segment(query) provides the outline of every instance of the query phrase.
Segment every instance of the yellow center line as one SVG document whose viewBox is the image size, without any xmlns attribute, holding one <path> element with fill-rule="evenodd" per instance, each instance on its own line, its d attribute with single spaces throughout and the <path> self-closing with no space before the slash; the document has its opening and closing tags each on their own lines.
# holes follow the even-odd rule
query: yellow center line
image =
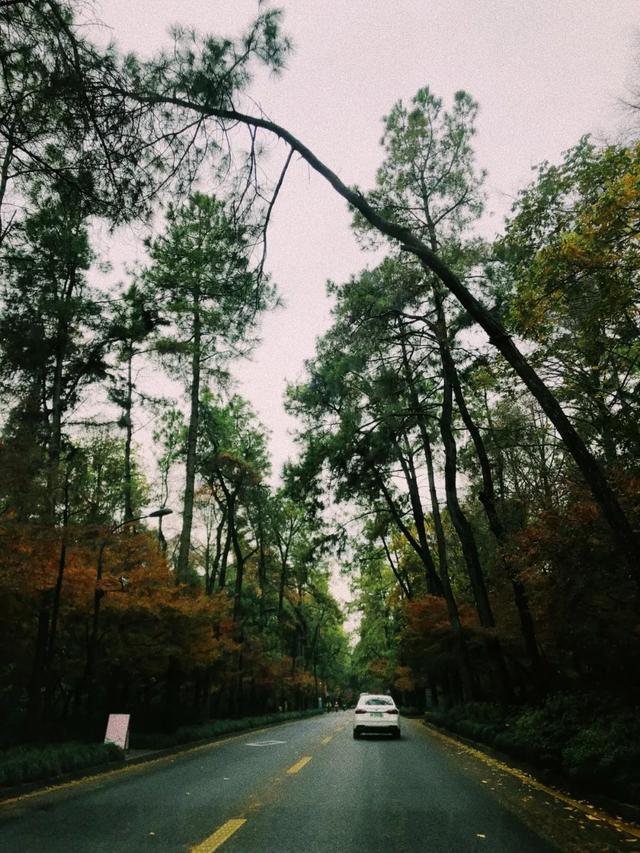
<svg viewBox="0 0 640 853">
<path fill-rule="evenodd" d="M 217 850 L 242 826 L 246 823 L 246 819 L 241 818 L 239 819 L 232 819 L 228 821 L 216 830 L 212 835 L 196 846 L 192 847 L 190 853 L 213 853 Z"/>
<path fill-rule="evenodd" d="M 307 763 L 311 761 L 312 756 L 305 756 L 287 770 L 288 775 L 295 774 L 299 772 Z"/>
<path fill-rule="evenodd" d="M 429 734 L 442 741 L 474 756 L 489 766 L 509 774 L 528 785 L 566 804 L 590 818 L 606 823 L 618 830 L 640 839 L 640 827 L 609 815 L 588 803 L 579 801 L 559 791 L 544 784 L 528 774 L 504 763 L 460 741 L 446 735 L 427 724 Z"/>
<path fill-rule="evenodd" d="M 328 744 L 333 738 L 332 734 L 331 736 L 328 736 L 322 739 L 321 743 L 324 744 Z"/>
</svg>

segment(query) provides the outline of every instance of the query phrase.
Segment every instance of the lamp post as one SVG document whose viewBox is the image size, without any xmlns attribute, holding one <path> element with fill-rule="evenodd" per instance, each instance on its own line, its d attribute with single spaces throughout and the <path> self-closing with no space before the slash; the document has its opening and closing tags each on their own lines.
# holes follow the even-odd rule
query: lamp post
<svg viewBox="0 0 640 853">
<path fill-rule="evenodd" d="M 164 507 L 145 514 L 123 521 L 111 527 L 103 538 L 99 546 L 94 594 L 92 625 L 87 652 L 84 681 L 88 688 L 88 711 L 90 715 L 93 709 L 95 689 L 95 678 L 97 645 L 101 604 L 101 600 L 105 593 L 99 586 L 103 576 L 104 560 L 104 553 L 109 537 L 122 528 L 128 525 L 147 518 L 160 518 L 173 513 L 172 509 Z M 120 581 L 123 592 L 128 584 L 124 577 Z"/>
<path fill-rule="evenodd" d="M 160 523 L 161 518 L 173 513 L 172 509 L 164 507 L 145 514 L 129 519 L 123 521 L 110 528 L 100 545 L 98 556 L 96 580 L 96 590 L 101 579 L 102 579 L 104 551 L 108 542 L 108 538 L 121 528 L 147 518 L 158 518 Z"/>
</svg>

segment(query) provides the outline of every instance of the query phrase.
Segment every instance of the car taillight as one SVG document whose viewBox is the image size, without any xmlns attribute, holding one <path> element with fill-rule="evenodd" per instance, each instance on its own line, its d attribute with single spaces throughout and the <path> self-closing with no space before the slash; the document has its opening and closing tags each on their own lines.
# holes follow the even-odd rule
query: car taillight
<svg viewBox="0 0 640 853">
<path fill-rule="evenodd" d="M 356 715 L 357 714 L 362 714 L 367 713 L 366 710 L 359 708 L 355 710 Z"/>
<path fill-rule="evenodd" d="M 390 709 L 385 712 L 386 714 L 397 715 L 398 713 L 397 709 Z"/>
</svg>

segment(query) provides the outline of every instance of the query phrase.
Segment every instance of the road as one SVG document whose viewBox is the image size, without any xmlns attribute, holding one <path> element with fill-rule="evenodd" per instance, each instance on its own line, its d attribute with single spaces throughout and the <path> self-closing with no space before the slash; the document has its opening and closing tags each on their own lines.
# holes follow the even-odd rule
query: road
<svg viewBox="0 0 640 853">
<path fill-rule="evenodd" d="M 28 795 L 0 804 L 0 849 L 5 853 L 128 853 L 143 851 L 177 851 L 240 853 L 417 853 L 422 850 L 431 853 L 542 853 L 549 850 L 588 853 L 640 849 L 640 832 L 564 796 L 558 796 L 516 771 L 424 727 L 419 720 L 403 720 L 403 739 L 369 736 L 353 741 L 350 712 L 340 712 L 246 733 L 188 751 Z"/>
</svg>

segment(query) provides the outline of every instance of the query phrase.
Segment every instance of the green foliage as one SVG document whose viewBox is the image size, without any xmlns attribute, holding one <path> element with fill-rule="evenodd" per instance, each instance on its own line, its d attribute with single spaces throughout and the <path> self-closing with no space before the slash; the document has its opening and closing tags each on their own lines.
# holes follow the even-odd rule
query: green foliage
<svg viewBox="0 0 640 853">
<path fill-rule="evenodd" d="M 422 237 L 447 260 L 460 263 L 461 241 L 469 240 L 463 232 L 481 215 L 484 200 L 482 186 L 486 174 L 477 170 L 472 143 L 479 106 L 467 92 L 456 91 L 451 109 L 444 108 L 443 101 L 426 87 L 417 91 L 409 106 L 397 101 L 384 119 L 384 131 L 381 141 L 386 156 L 376 175 L 376 187 L 368 196 L 369 201 L 388 218 L 404 225 Z M 373 235 L 370 227 L 358 213 L 355 217 L 356 231 Z"/>
<path fill-rule="evenodd" d="M 640 149 L 621 145 L 598 148 L 586 137 L 566 153 L 560 165 L 541 164 L 534 183 L 519 194 L 505 234 L 496 245 L 497 266 L 492 270 L 497 297 L 513 329 L 535 344 L 535 360 L 554 375 L 560 398 L 575 407 L 606 460 L 611 463 L 621 454 L 637 455 L 640 446 L 637 429 L 638 377 L 638 306 L 640 298 L 640 254 L 633 235 L 637 227 L 638 179 L 640 175 Z"/>
<path fill-rule="evenodd" d="M 24 783 L 49 781 L 61 775 L 104 765 L 124 762 L 124 753 L 116 744 L 75 743 L 71 742 L 44 746 L 25 745 L 4 750 L 0 755 L 0 785 L 7 786 L 19 785 Z"/>
<path fill-rule="evenodd" d="M 504 708 L 497 704 L 482 702 L 475 702 L 456 706 L 444 711 L 440 711 L 432 709 L 426 712 L 425 716 L 427 720 L 464 736 L 484 743 L 493 744 L 506 725 Z"/>
<path fill-rule="evenodd" d="M 68 0 L 25 0 L 0 5 L 2 36 L 0 98 L 3 105 L 0 134 L 4 171 L 10 178 L 8 187 L 0 181 L 0 243 L 6 234 L 12 217 L 2 218 L 5 190 L 20 191 L 24 175 L 45 181 L 59 178 L 81 196 L 87 211 L 107 218 L 113 224 L 149 215 L 159 194 L 171 185 L 179 196 L 187 195 L 202 162 L 212 151 L 224 161 L 221 151 L 222 131 L 218 126 L 194 128 L 181 103 L 187 102 L 203 108 L 230 108 L 251 83 L 256 67 L 265 67 L 277 74 L 283 67 L 291 45 L 281 31 L 281 11 L 276 9 L 261 10 L 249 28 L 237 39 L 198 36 L 187 28 L 176 27 L 172 49 L 143 62 L 133 55 L 120 56 L 113 46 L 100 50 L 83 36 L 84 10 Z M 155 100 L 161 92 L 169 97 Z"/>
<path fill-rule="evenodd" d="M 640 722 L 636 711 L 617 704 L 613 697 L 566 693 L 550 695 L 541 705 L 507 709 L 501 706 L 484 703 L 469 703 L 442 711 L 433 708 L 424 715 L 427 721 L 526 761 L 534 766 L 553 770 L 590 787 L 627 801 L 640 802 Z"/>
<path fill-rule="evenodd" d="M 274 304 L 275 294 L 267 279 L 256 274 L 249 268 L 251 232 L 247 225 L 237 221 L 232 210 L 217 199 L 197 192 L 183 205 L 170 204 L 166 213 L 166 233 L 152 240 L 149 249 L 151 264 L 144 274 L 145 283 L 152 289 L 159 320 L 169 329 L 154 345 L 170 364 L 174 364 L 179 377 L 185 368 L 185 362 L 195 357 L 200 367 L 211 375 L 231 357 L 248 352 L 251 343 L 250 334 L 260 312 Z"/>
<path fill-rule="evenodd" d="M 63 189 L 59 192 L 34 194 L 30 212 L 20 226 L 15 228 L 11 243 L 7 244 L 0 258 L 2 281 L 0 372 L 5 393 L 10 392 L 18 398 L 38 400 L 40 429 L 55 432 L 57 421 L 76 407 L 85 388 L 105 376 L 105 353 L 107 342 L 101 333 L 104 320 L 102 307 L 96 291 L 87 284 L 86 273 L 94 259 L 89 243 L 86 217 L 76 198 Z M 52 435 L 50 441 L 59 444 L 59 436 Z"/>
<path fill-rule="evenodd" d="M 319 709 L 309 709 L 304 711 L 287 711 L 251 717 L 244 717 L 237 719 L 214 720 L 202 725 L 180 727 L 173 733 L 131 732 L 131 748 L 140 749 L 164 749 L 179 745 L 212 739 L 234 733 L 292 720 L 302 719 L 324 713 Z"/>
</svg>

